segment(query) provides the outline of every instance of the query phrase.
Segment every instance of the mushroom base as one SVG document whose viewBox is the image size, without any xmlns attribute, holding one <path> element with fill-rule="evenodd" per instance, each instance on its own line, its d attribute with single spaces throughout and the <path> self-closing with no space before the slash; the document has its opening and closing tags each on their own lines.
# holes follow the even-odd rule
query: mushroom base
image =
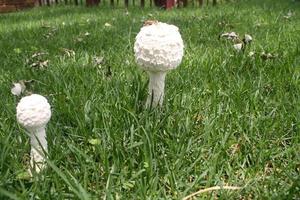
<svg viewBox="0 0 300 200">
<path fill-rule="evenodd" d="M 30 158 L 31 156 L 30 164 L 31 170 L 36 171 L 34 172 L 38 173 L 45 168 L 45 159 L 46 155 L 44 154 L 48 152 L 47 142 L 46 137 L 45 128 L 42 128 L 38 129 L 29 131 L 31 132 L 30 140 L 31 146 Z"/>
<path fill-rule="evenodd" d="M 149 84 L 148 96 L 146 104 L 146 108 L 156 107 L 158 106 L 162 106 L 163 101 L 164 97 L 164 92 L 165 80 L 166 72 L 148 72 L 150 77 Z"/>
</svg>

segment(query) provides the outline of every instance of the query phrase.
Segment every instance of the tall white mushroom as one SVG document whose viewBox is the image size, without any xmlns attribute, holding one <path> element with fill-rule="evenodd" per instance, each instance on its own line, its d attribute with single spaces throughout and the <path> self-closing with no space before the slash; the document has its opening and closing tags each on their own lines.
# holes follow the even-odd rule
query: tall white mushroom
<svg viewBox="0 0 300 200">
<path fill-rule="evenodd" d="M 18 104 L 16 109 L 17 111 L 17 121 L 29 132 L 31 147 L 31 151 L 30 155 L 31 157 L 30 164 L 33 170 L 35 170 L 38 174 L 45 166 L 45 155 L 48 151 L 46 136 L 45 128 L 47 124 L 51 117 L 51 111 L 50 106 L 46 98 L 40 95 L 36 94 L 31 94 L 33 95 L 27 96 L 22 98 Z"/>
<path fill-rule="evenodd" d="M 148 72 L 150 77 L 149 86 L 148 96 L 146 104 L 146 107 L 152 107 L 161 106 L 163 102 L 164 94 L 165 77 L 168 71 L 174 69 L 181 63 L 184 51 L 184 46 L 183 41 L 179 32 L 178 27 L 164 23 L 153 21 L 151 23 L 147 23 L 143 26 L 138 34 L 137 34 L 134 46 L 135 57 L 137 62 L 142 69 Z"/>
</svg>

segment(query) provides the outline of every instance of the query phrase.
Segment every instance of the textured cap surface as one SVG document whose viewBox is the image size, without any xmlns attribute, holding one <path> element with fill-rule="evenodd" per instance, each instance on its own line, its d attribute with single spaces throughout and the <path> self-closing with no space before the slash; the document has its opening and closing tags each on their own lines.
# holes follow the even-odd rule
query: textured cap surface
<svg viewBox="0 0 300 200">
<path fill-rule="evenodd" d="M 27 129 L 33 129 L 43 127 L 47 124 L 50 119 L 51 115 L 51 111 L 50 106 L 46 98 L 40 95 L 36 94 L 32 94 L 32 95 L 24 97 L 21 99 L 17 106 L 17 121 L 23 126 Z"/>
<path fill-rule="evenodd" d="M 184 50 L 183 49 L 184 47 L 182 39 L 177 27 L 169 24 L 159 22 L 151 25 L 146 26 L 142 27 L 136 38 L 134 46 L 134 50 L 137 63 L 145 70 L 155 72 L 163 71 L 167 71 L 176 68 L 181 62 L 183 55 Z"/>
</svg>

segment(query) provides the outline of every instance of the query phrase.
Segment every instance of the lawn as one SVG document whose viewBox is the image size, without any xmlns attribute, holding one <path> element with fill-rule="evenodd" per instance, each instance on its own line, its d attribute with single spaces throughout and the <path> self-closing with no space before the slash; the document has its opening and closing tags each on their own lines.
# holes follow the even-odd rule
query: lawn
<svg viewBox="0 0 300 200">
<path fill-rule="evenodd" d="M 198 199 L 300 199 L 300 3 L 289 0 L 251 0 L 234 3 L 225 3 L 215 7 L 175 9 L 171 11 L 131 8 L 127 14 L 123 8 L 92 8 L 65 6 L 36 8 L 28 11 L 0 15 L 0 199 L 180 199 L 200 189 L 216 186 L 240 186 L 241 190 L 222 190 L 201 194 Z M 133 46 L 136 36 L 145 19 L 155 19 L 178 26 L 185 44 L 185 54 L 182 64 L 167 75 L 165 101 L 162 108 L 148 110 L 144 108 L 147 93 L 148 75 L 139 68 L 134 59 Z M 52 117 L 47 127 L 49 150 L 48 168 L 30 179 L 27 173 L 30 148 L 30 142 L 25 130 L 16 123 L 16 106 L 21 97 L 14 96 L 10 91 L 13 83 L 26 79 L 27 88 L 23 96 L 31 92 L 43 95 L 47 98 L 52 108 Z M 218 37 L 221 33 L 234 31 L 241 36 L 247 33 L 254 37 L 243 53 L 236 51 L 231 41 Z M 249 52 L 256 52 L 252 57 Z M 262 56 L 263 52 L 269 56 Z"/>
</svg>

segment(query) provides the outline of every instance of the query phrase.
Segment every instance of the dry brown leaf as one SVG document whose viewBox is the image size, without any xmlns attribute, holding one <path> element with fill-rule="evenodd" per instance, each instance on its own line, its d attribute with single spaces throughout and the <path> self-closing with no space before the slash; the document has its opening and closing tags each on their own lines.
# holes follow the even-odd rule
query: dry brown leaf
<svg viewBox="0 0 300 200">
<path fill-rule="evenodd" d="M 229 153 L 230 155 L 234 155 L 240 151 L 241 145 L 239 143 L 231 145 L 229 149 Z"/>
<path fill-rule="evenodd" d="M 145 22 L 144 20 L 143 26 L 147 26 L 158 23 L 158 21 L 156 20 L 146 20 Z"/>
<path fill-rule="evenodd" d="M 70 49 L 64 48 L 59 49 L 68 57 L 72 57 L 75 56 L 75 51 Z"/>
<path fill-rule="evenodd" d="M 27 65 L 32 68 L 44 68 L 48 66 L 49 62 L 50 61 L 45 58 L 45 54 L 46 55 L 48 54 L 45 52 L 37 52 L 35 53 L 28 58 L 26 60 Z"/>
<path fill-rule="evenodd" d="M 106 27 L 111 27 L 112 25 L 111 24 L 106 22 L 104 25 Z"/>
<path fill-rule="evenodd" d="M 185 197 L 181 200 L 189 200 L 198 195 L 204 193 L 212 191 L 221 190 L 237 190 L 241 189 L 241 187 L 231 186 L 215 186 L 213 187 L 202 189 Z"/>
<path fill-rule="evenodd" d="M 104 60 L 104 57 L 100 56 L 95 56 L 94 55 L 93 60 L 95 64 L 95 65 L 99 65 L 103 64 Z"/>
<path fill-rule="evenodd" d="M 261 58 L 265 60 L 271 59 L 275 59 L 278 55 L 277 54 L 273 54 L 264 52 L 261 53 Z"/>
<path fill-rule="evenodd" d="M 218 37 L 223 38 L 230 40 L 235 40 L 239 39 L 238 33 L 237 35 L 235 32 L 226 32 L 228 33 L 223 33 Z"/>
</svg>

